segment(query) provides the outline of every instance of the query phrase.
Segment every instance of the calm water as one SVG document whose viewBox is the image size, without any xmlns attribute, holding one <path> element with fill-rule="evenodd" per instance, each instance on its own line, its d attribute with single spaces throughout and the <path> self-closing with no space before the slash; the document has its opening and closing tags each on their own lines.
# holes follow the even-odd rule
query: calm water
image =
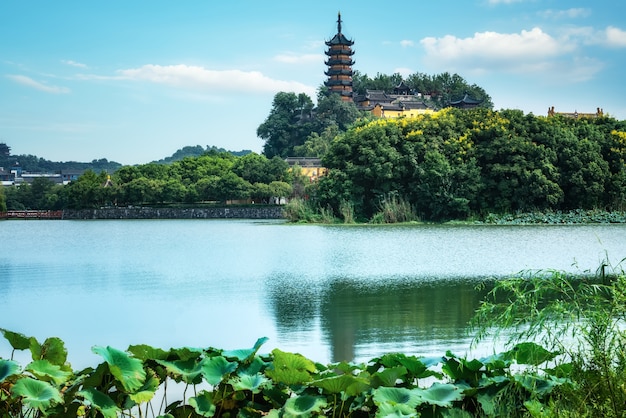
<svg viewBox="0 0 626 418">
<path fill-rule="evenodd" d="M 66 342 L 74 368 L 98 364 L 102 360 L 90 351 L 92 345 L 110 345 L 124 350 L 129 344 L 145 343 L 164 348 L 186 346 L 228 348 L 249 348 L 262 335 L 271 338 L 260 351 L 268 352 L 276 346 L 324 363 L 340 360 L 364 361 L 385 352 L 398 351 L 418 355 L 440 355 L 449 349 L 460 355 L 466 353 L 470 339 L 465 327 L 482 295 L 474 287 L 484 279 L 506 276 L 527 269 L 555 269 L 575 272 L 594 271 L 607 256 L 614 265 L 626 256 L 626 225 L 558 226 L 402 226 L 352 227 L 292 225 L 266 221 L 201 220 L 128 220 L 120 221 L 0 221 L 3 244 L 0 254 L 0 327 L 44 339 L 56 335 Z M 9 344 L 0 340 L 0 358 L 10 356 Z"/>
</svg>

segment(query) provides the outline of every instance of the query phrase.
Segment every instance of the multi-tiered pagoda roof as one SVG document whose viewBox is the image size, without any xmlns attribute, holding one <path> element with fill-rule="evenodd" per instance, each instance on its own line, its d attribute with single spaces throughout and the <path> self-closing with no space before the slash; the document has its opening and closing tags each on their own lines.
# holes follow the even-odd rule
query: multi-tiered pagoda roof
<svg viewBox="0 0 626 418">
<path fill-rule="evenodd" d="M 325 62 L 329 69 L 324 73 L 329 77 L 325 84 L 331 92 L 339 94 L 344 101 L 352 101 L 352 66 L 354 62 L 351 57 L 354 53 L 351 48 L 354 42 L 343 35 L 341 25 L 341 15 L 339 12 L 338 17 L 337 33 L 331 40 L 324 42 L 328 47 L 326 54 L 328 58 Z"/>
</svg>

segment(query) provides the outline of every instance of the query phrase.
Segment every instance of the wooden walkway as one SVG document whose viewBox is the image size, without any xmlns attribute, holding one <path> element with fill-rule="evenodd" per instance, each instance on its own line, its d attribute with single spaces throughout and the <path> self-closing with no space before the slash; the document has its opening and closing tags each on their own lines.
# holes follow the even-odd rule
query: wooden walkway
<svg viewBox="0 0 626 418">
<path fill-rule="evenodd" d="M 63 219 L 63 211 L 51 211 L 29 210 L 24 210 L 22 211 L 14 211 L 0 212 L 0 219 Z"/>
</svg>

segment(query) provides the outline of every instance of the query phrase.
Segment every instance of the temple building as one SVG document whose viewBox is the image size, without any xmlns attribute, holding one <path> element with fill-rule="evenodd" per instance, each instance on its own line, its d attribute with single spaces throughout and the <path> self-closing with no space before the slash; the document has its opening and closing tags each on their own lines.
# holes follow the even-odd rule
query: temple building
<svg viewBox="0 0 626 418">
<path fill-rule="evenodd" d="M 366 94 L 354 96 L 354 101 L 359 110 L 371 112 L 374 116 L 387 118 L 404 116 L 405 117 L 413 117 L 419 114 L 426 113 L 431 113 L 435 110 L 425 103 L 422 96 L 413 92 L 402 81 L 399 86 L 395 86 L 393 94 L 389 94 L 381 90 L 366 90 Z"/>
<path fill-rule="evenodd" d="M 455 101 L 450 101 L 450 106 L 453 107 L 463 109 L 469 109 L 477 107 L 482 103 L 482 100 L 478 100 L 473 98 L 468 95 L 468 93 L 465 93 L 463 98 L 459 100 Z"/>
<path fill-rule="evenodd" d="M 324 74 L 329 77 L 325 84 L 331 92 L 338 93 L 343 101 L 352 101 L 353 90 L 352 89 L 352 66 L 354 62 L 351 57 L 354 53 L 351 48 L 354 42 L 345 37 L 342 33 L 341 20 L 341 15 L 339 12 L 337 24 L 337 34 L 329 41 L 324 42 L 328 47 L 326 53 L 328 60 L 324 62 L 328 66 L 328 70 Z"/>
<path fill-rule="evenodd" d="M 570 112 L 555 112 L 555 107 L 553 106 L 548 109 L 548 116 L 551 117 L 556 115 L 560 115 L 576 119 L 581 118 L 598 118 L 604 116 L 603 109 L 598 107 L 595 113 L 579 113 L 578 111 Z"/>
</svg>

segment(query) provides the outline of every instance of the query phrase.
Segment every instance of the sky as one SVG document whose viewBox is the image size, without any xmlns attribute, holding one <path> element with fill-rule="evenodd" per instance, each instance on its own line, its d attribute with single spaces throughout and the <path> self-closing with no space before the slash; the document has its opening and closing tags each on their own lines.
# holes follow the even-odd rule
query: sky
<svg viewBox="0 0 626 418">
<path fill-rule="evenodd" d="M 491 96 L 495 109 L 516 109 L 543 116 L 552 105 L 557 112 L 595 112 L 598 107 L 617 119 L 626 120 L 626 1 L 620 0 L 447 0 L 384 3 L 379 0 L 253 1 L 80 0 L 1 0 L 0 5 L 0 141 L 10 146 L 14 155 L 29 154 L 55 161 L 89 161 L 102 158 L 128 165 L 146 163 L 166 157 L 185 146 L 214 146 L 234 151 L 247 150 L 262 153 L 263 142 L 255 132 L 271 111 L 273 95 L 282 91 L 308 94 L 313 100 L 325 79 L 325 44 L 337 31 L 337 13 L 341 12 L 343 34 L 354 41 L 354 69 L 372 77 L 379 73 L 409 75 L 418 72 L 432 75 L 446 72 L 460 74 L 468 83 L 480 85 Z"/>
</svg>

